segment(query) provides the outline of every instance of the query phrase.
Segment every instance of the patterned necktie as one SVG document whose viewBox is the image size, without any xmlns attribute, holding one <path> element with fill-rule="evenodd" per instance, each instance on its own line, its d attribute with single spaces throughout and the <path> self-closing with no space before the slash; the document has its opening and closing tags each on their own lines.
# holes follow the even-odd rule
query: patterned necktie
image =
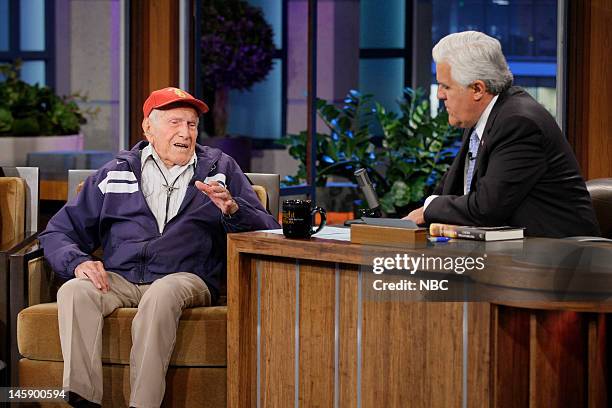
<svg viewBox="0 0 612 408">
<path fill-rule="evenodd" d="M 471 135 L 470 138 L 468 160 L 468 167 L 466 175 L 466 194 L 470 192 L 471 184 L 473 176 L 474 169 L 476 162 L 476 158 L 480 141 L 477 132 L 474 130 Z"/>
</svg>

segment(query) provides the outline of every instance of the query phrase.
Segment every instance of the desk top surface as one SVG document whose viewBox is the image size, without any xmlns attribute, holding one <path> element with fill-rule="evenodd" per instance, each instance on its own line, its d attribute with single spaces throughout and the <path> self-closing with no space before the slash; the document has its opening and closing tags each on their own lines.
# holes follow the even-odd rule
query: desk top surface
<svg viewBox="0 0 612 408">
<path fill-rule="evenodd" d="M 360 270 L 367 273 L 363 276 L 381 277 L 372 273 L 373 258 L 392 258 L 398 255 L 411 257 L 451 259 L 480 258 L 484 265 L 483 269 L 475 269 L 459 274 L 435 266 L 417 271 L 432 276 L 467 279 L 478 288 L 479 294 L 486 293 L 487 300 L 495 299 L 496 303 L 518 306 L 557 309 L 559 303 L 567 306 L 568 301 L 574 302 L 574 310 L 612 311 L 612 245 L 605 243 L 591 243 L 545 238 L 528 238 L 521 240 L 488 242 L 464 240 L 452 240 L 446 243 L 428 243 L 402 248 L 353 244 L 349 242 L 317 238 L 305 239 L 288 239 L 281 235 L 264 232 L 228 234 L 228 254 L 235 252 L 276 257 L 291 258 L 313 261 L 360 265 Z"/>
</svg>

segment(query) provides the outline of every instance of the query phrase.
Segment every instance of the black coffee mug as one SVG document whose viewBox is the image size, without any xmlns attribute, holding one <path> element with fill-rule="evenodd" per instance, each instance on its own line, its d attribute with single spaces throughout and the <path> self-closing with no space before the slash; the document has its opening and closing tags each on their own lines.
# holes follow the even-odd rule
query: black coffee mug
<svg viewBox="0 0 612 408">
<path fill-rule="evenodd" d="M 289 238 L 308 238 L 322 229 L 326 223 L 326 211 L 319 207 L 313 207 L 311 200 L 284 200 L 282 206 L 282 218 L 283 234 Z M 313 227 L 314 221 L 314 217 L 317 212 L 321 215 L 321 222 L 315 231 Z"/>
</svg>

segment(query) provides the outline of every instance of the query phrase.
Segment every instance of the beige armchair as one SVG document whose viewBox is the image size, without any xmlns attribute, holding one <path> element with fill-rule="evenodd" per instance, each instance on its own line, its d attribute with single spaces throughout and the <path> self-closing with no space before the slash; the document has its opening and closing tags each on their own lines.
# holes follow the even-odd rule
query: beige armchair
<svg viewBox="0 0 612 408">
<path fill-rule="evenodd" d="M 167 378 L 166 392 L 163 405 L 174 407 L 226 407 L 226 321 L 227 309 L 224 295 L 219 306 L 199 307 L 185 310 L 180 320 L 175 348 L 171 358 Z M 11 263 L 14 273 L 28 277 L 28 287 L 24 291 L 27 307 L 19 313 L 17 328 L 19 351 L 22 357 L 19 363 L 19 387 L 61 387 L 63 366 L 57 318 L 57 306 L 54 302 L 56 290 L 61 283 L 53 283 L 50 269 L 42 257 L 41 249 L 36 245 L 11 256 Z M 105 318 L 103 336 L 104 406 L 115 407 L 126 406 L 129 399 L 129 355 L 131 347 L 131 323 L 137 308 L 121 308 Z M 278 193 L 274 197 L 261 186 L 253 186 L 264 206 L 278 200 Z M 275 181 L 278 191 L 279 175 L 269 175 Z"/>
<path fill-rule="evenodd" d="M 0 287 L 3 291 L 0 291 L 0 359 L 6 363 L 6 369 L 3 370 L 0 385 L 4 386 L 10 383 L 11 368 L 16 362 L 10 358 L 16 354 L 16 324 L 17 310 L 12 307 L 10 294 L 13 283 L 9 271 L 9 255 L 35 241 L 38 210 L 38 168 L 24 167 L 0 167 Z"/>
</svg>

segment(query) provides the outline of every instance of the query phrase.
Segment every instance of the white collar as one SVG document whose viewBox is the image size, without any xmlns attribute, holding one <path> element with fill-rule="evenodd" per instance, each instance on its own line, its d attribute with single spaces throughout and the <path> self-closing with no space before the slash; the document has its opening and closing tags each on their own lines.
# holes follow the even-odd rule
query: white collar
<svg viewBox="0 0 612 408">
<path fill-rule="evenodd" d="M 498 99 L 499 95 L 495 95 L 489 103 L 481 115 L 474 129 L 476 132 L 479 139 L 481 141 L 489 117 L 494 105 Z"/>
<path fill-rule="evenodd" d="M 151 144 L 150 143 L 142 149 L 141 154 L 141 172 L 147 160 L 151 157 L 157 162 L 160 167 L 166 169 L 165 165 Z M 194 151 L 193 155 L 188 163 L 183 166 L 178 166 L 182 168 L 193 164 L 194 166 L 197 162 L 197 156 Z"/>
</svg>

